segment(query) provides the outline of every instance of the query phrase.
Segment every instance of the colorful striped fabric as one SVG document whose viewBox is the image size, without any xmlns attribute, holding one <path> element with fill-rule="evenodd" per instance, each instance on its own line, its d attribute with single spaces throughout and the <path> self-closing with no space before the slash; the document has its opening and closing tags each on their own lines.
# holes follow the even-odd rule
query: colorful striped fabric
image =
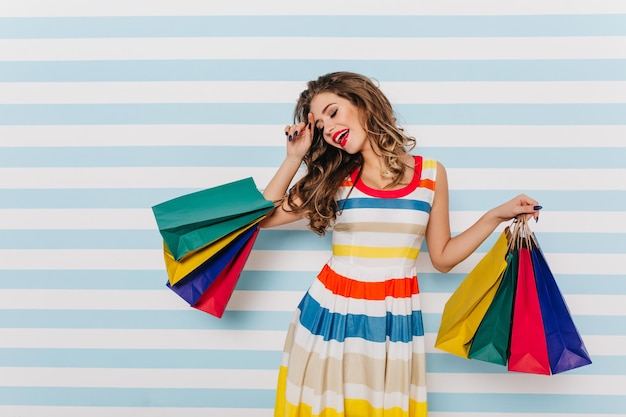
<svg viewBox="0 0 626 417">
<path fill-rule="evenodd" d="M 279 374 L 275 415 L 283 417 L 308 416 L 340 417 L 347 416 L 426 416 L 427 400 L 424 333 L 416 266 L 434 195 L 437 161 L 415 157 L 415 173 L 411 183 L 398 190 L 382 191 L 369 188 L 354 176 L 340 188 L 339 211 L 333 234 L 332 255 L 301 301 L 289 327 Z"/>
</svg>

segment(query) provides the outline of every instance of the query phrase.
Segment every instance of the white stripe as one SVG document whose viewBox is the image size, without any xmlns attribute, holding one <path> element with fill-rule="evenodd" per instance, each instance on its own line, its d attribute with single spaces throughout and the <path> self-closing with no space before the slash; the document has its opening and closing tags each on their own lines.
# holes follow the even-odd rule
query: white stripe
<svg viewBox="0 0 626 417">
<path fill-rule="evenodd" d="M 273 417 L 273 409 L 245 408 L 201 408 L 183 407 L 179 408 L 169 407 L 156 407 L 152 406 L 138 407 L 119 407 L 77 406 L 0 406 L 0 415 L 10 417 L 12 416 L 27 417 L 109 417 L 113 416 L 120 417 L 179 417 L 183 415 L 186 417 L 205 417 L 209 416 L 230 417 Z"/>
<path fill-rule="evenodd" d="M 587 350 L 592 353 L 593 356 L 621 356 L 626 355 L 626 336 L 621 336 L 589 335 L 583 334 L 582 336 Z M 429 353 L 448 354 L 434 347 L 437 336 L 437 333 L 425 333 L 426 347 L 426 352 Z"/>
<path fill-rule="evenodd" d="M 104 387 L 127 388 L 191 388 L 214 389 L 275 389 L 277 378 L 277 370 L 230 369 L 162 369 L 69 368 L 5 367 L 1 369 L 0 387 L 21 387 L 25 386 L 42 387 Z"/>
<path fill-rule="evenodd" d="M 173 2 L 166 0 L 110 0 L 106 2 L 86 2 L 79 0 L 56 0 L 53 4 L 45 0 L 21 0 L 17 2 L 0 2 L 0 16 L 23 16 L 27 17 L 44 16 L 137 16 L 241 15 L 310 15 L 312 11 L 308 4 L 286 0 L 276 0 L 261 2 L 254 0 L 233 0 L 226 2 L 207 2 L 203 0 L 180 0 Z M 416 2 L 412 0 L 390 0 L 383 3 L 377 0 L 360 0 L 357 7 L 354 2 L 337 2 L 333 0 L 319 0 L 316 4 L 315 15 L 507 15 L 550 14 L 583 14 L 626 13 L 625 3 L 612 0 L 555 0 L 548 2 L 540 0 L 528 0 L 521 2 L 513 0 L 477 0 L 470 3 L 463 0 L 440 0 L 436 2 Z"/>
<path fill-rule="evenodd" d="M 0 269 L 5 270 L 164 270 L 163 254 L 161 250 L 124 249 L 120 250 L 73 250 L 37 249 L 21 250 L 5 249 L 0 251 Z M 623 254 L 602 254 L 580 253 L 565 254 L 545 253 L 546 258 L 553 274 L 598 275 L 626 275 L 626 265 L 623 261 Z M 287 251 L 253 250 L 246 264 L 246 270 L 279 271 L 313 271 L 317 273 L 330 256 L 330 251 Z M 451 273 L 467 273 L 484 257 L 484 253 L 474 253 L 454 268 Z M 427 256 L 423 254 L 417 260 L 417 273 L 436 272 Z"/>
<path fill-rule="evenodd" d="M 198 349 L 217 350 L 245 350 L 282 351 L 287 329 L 283 331 L 227 330 L 179 329 L 90 329 L 0 328 L 0 348 L 26 348 L 75 349 L 167 349 L 194 350 Z M 626 335 L 583 335 L 586 348 L 596 356 L 613 356 L 626 355 Z M 426 333 L 425 338 L 426 352 L 430 354 L 434 353 L 443 354 L 441 350 L 434 348 L 437 333 Z M 356 351 L 368 350 L 368 356 L 375 356 L 374 352 L 364 345 Z"/>
<path fill-rule="evenodd" d="M 503 374 L 447 373 L 428 373 L 429 390 L 433 392 L 458 393 L 505 393 L 554 395 L 558 394 L 573 395 L 626 395 L 626 376 L 620 375 L 586 375 L 560 374 L 551 376 L 516 373 L 511 372 Z"/>
<path fill-rule="evenodd" d="M 227 146 L 284 146 L 283 125 L 217 125 L 60 125 L 38 126 L 0 126 L 0 147 L 56 147 L 161 146 L 224 146 L 224 137 L 237 137 L 237 141 L 229 141 Z M 626 147 L 626 126 L 619 125 L 524 126 L 522 125 L 405 125 L 405 131 L 409 134 L 415 136 L 418 142 L 417 153 L 428 154 L 428 147 L 506 148 L 511 147 L 519 147 L 522 142 L 525 147 L 549 147 L 562 146 L 578 148 L 612 147 L 621 148 Z M 291 123 L 291 119 L 285 118 L 285 124 Z"/>
<path fill-rule="evenodd" d="M 0 293 L 0 309 L 29 310 L 151 310 L 168 311 L 189 309 L 189 305 L 170 290 L 79 290 L 3 289 Z M 245 291 L 237 290 L 233 294 L 227 310 L 252 311 L 294 311 L 304 294 L 304 291 Z M 571 313 L 575 315 L 610 316 L 626 316 L 626 295 L 582 295 L 566 294 L 564 297 Z M 356 300 L 349 300 L 351 313 L 373 316 L 377 313 L 385 314 L 385 301 L 371 300 Z M 447 293 L 421 293 L 422 309 L 423 313 L 441 313 L 451 294 Z M 333 298 L 333 305 L 326 305 L 324 294 L 330 292 L 314 283 L 312 293 L 322 306 L 334 312 L 345 314 L 347 300 L 343 297 Z M 394 304 L 391 313 L 399 315 L 410 314 L 411 301 L 404 301 Z M 419 303 L 413 302 L 413 308 L 420 308 Z M 416 300 L 420 297 L 414 296 Z"/>
<path fill-rule="evenodd" d="M 208 188 L 250 176 L 254 178 L 257 187 L 263 189 L 275 173 L 277 167 L 260 168 L 256 167 L 119 167 L 105 168 L 98 167 L 76 168 L 32 168 L 0 168 L 0 189 L 63 189 L 86 188 L 98 189 L 105 188 Z M 574 190 L 578 191 L 591 190 L 626 190 L 626 169 L 564 169 L 448 168 L 449 190 Z"/>
<path fill-rule="evenodd" d="M 178 59 L 293 59 L 307 60 L 316 59 L 358 60 L 362 59 L 387 60 L 481 60 L 496 59 L 500 60 L 519 59 L 626 59 L 626 37 L 607 36 L 603 37 L 452 38 L 308 38 L 308 42 L 315 44 L 322 42 L 333 47 L 327 48 L 302 48 L 303 38 L 297 37 L 274 38 L 261 37 L 153 38 L 29 39 L 0 40 L 0 61 L 20 61 L 129 60 Z"/>
<path fill-rule="evenodd" d="M 173 82 L 135 82 L 15 83 L 0 83 L 0 104 L 57 104 L 80 103 L 294 103 L 306 84 L 304 80 L 300 82 L 241 81 Z M 380 87 L 393 104 L 502 103 L 621 103 L 626 102 L 626 81 L 604 81 L 584 82 L 554 81 L 550 82 L 381 82 Z"/>
<path fill-rule="evenodd" d="M 287 331 L 278 331 L 230 330 L 226 329 L 212 330 L 196 329 L 192 330 L 180 329 L 69 329 L 57 328 L 53 329 L 33 328 L 1 328 L 0 333 L 0 348 L 39 348 L 62 349 L 176 349 L 184 350 L 188 349 L 225 350 L 245 350 L 282 351 Z"/>
<path fill-rule="evenodd" d="M 155 388 L 251 389 L 275 389 L 277 377 L 277 370 L 201 369 L 112 369 L 90 368 L 50 368 L 6 367 L 0 369 L 3 377 L 0 381 L 0 386 L 77 387 Z M 429 391 L 444 393 L 490 393 L 592 395 L 626 395 L 626 376 L 618 375 L 586 375 L 562 374 L 550 376 L 512 373 L 500 374 L 428 373 Z"/>
</svg>

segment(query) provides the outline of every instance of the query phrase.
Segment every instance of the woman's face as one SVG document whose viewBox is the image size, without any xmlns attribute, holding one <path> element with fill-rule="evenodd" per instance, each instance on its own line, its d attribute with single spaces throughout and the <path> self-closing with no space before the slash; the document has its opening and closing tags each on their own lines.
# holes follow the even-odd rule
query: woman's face
<svg viewBox="0 0 626 417">
<path fill-rule="evenodd" d="M 310 109 L 313 114 L 316 128 L 322 131 L 322 134 L 325 141 L 332 146 L 342 149 L 351 154 L 357 153 L 361 151 L 367 139 L 367 135 L 362 125 L 358 108 L 348 100 L 329 92 L 325 92 L 316 95 L 311 101 L 311 105 Z"/>
</svg>

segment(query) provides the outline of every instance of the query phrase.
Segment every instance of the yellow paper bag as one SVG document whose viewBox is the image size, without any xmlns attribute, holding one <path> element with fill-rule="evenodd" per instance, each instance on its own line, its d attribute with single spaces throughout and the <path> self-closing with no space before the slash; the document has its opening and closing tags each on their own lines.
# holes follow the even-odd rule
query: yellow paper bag
<svg viewBox="0 0 626 417">
<path fill-rule="evenodd" d="M 191 273 L 200 266 L 227 246 L 238 237 L 262 220 L 264 216 L 251 223 L 198 250 L 189 253 L 177 262 L 164 241 L 164 257 L 170 286 L 175 284 Z"/>
<path fill-rule="evenodd" d="M 435 347 L 442 350 L 463 357 L 467 359 L 472 340 L 489 306 L 493 300 L 507 265 L 506 258 L 508 248 L 507 229 L 499 237 L 494 245 L 467 276 L 445 304 L 441 322 L 436 341 Z"/>
</svg>

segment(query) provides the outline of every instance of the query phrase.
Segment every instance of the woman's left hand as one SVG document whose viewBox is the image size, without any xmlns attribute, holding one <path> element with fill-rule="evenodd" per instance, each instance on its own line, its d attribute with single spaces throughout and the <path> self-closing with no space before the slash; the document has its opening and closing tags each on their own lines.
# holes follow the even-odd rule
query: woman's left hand
<svg viewBox="0 0 626 417">
<path fill-rule="evenodd" d="M 493 209 L 492 212 L 501 222 L 510 220 L 522 214 L 526 214 L 528 219 L 532 217 L 537 221 L 541 207 L 536 200 L 524 194 L 520 194 L 509 201 Z"/>
</svg>

